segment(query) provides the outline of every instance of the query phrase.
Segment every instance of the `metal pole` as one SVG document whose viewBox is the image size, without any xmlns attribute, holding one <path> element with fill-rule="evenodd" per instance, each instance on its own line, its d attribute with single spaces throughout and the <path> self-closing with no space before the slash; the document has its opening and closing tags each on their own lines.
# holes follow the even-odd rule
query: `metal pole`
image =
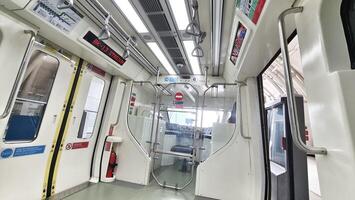
<svg viewBox="0 0 355 200">
<path fill-rule="evenodd" d="M 28 58 L 32 49 L 35 39 L 36 34 L 34 31 L 30 30 L 24 30 L 25 35 L 26 34 L 30 34 L 31 35 L 30 40 L 28 44 L 23 58 L 17 75 L 13 86 L 11 91 L 5 108 L 3 112 L 0 116 L 0 119 L 3 119 L 7 117 L 10 113 L 11 109 L 15 102 L 15 97 L 18 89 L 19 89 L 22 76 L 23 76 L 27 68 L 27 64 Z"/>
<path fill-rule="evenodd" d="M 303 7 L 294 7 L 284 11 L 279 17 L 278 22 L 282 56 L 284 65 L 285 82 L 287 93 L 287 102 L 290 122 L 291 132 L 292 137 L 293 141 L 298 148 L 306 153 L 313 154 L 321 154 L 326 155 L 327 151 L 324 147 L 310 147 L 305 144 L 302 139 L 298 120 L 298 116 L 296 104 L 292 79 L 291 68 L 288 50 L 288 45 L 285 27 L 285 17 L 290 14 L 303 12 Z"/>
</svg>

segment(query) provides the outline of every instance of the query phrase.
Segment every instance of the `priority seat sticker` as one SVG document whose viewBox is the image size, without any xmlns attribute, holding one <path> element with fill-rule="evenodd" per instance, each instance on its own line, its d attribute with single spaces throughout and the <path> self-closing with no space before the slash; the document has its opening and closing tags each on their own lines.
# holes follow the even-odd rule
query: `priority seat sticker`
<svg viewBox="0 0 355 200">
<path fill-rule="evenodd" d="M 29 156 L 30 155 L 40 154 L 44 153 L 45 149 L 45 145 L 40 145 L 36 146 L 31 146 L 12 148 L 5 148 L 0 151 L 0 159 L 5 159 L 13 157 Z"/>
</svg>

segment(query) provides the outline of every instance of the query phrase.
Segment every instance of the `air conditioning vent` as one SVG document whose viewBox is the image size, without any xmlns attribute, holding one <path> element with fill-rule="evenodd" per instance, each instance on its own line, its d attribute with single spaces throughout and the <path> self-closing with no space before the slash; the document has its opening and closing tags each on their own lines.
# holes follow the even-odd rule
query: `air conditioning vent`
<svg viewBox="0 0 355 200">
<path fill-rule="evenodd" d="M 158 12 L 162 12 L 163 10 L 161 5 L 159 1 L 160 0 L 139 0 L 139 1 L 146 13 Z"/>
<path fill-rule="evenodd" d="M 167 31 L 171 31 L 171 30 L 165 15 L 163 14 L 153 14 L 148 16 L 156 31 L 161 32 Z"/>
<path fill-rule="evenodd" d="M 178 48 L 177 42 L 176 41 L 174 37 L 172 36 L 168 36 L 166 37 L 161 37 L 162 42 L 163 42 L 167 49 L 168 48 Z"/>
<path fill-rule="evenodd" d="M 169 53 L 171 56 L 171 57 L 176 58 L 182 57 L 182 55 L 179 49 L 167 49 Z"/>
</svg>

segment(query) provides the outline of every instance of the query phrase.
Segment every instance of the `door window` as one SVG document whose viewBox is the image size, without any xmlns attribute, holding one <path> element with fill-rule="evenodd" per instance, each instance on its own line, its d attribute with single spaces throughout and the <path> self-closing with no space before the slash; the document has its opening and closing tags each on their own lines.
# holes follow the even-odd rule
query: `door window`
<svg viewBox="0 0 355 200">
<path fill-rule="evenodd" d="M 4 138 L 4 142 L 21 142 L 32 141 L 37 137 L 39 129 L 45 110 L 54 81 L 59 66 L 59 62 L 56 58 L 38 50 L 36 50 L 31 57 L 21 85 L 11 114 L 5 131 Z"/>
<path fill-rule="evenodd" d="M 355 70 L 355 53 L 354 55 L 355 49 L 355 1 L 353 0 L 343 0 L 341 7 L 341 15 L 345 34 L 348 45 L 348 49 L 351 63 L 351 68 Z"/>
<path fill-rule="evenodd" d="M 78 135 L 78 138 L 86 139 L 91 137 L 93 134 L 94 129 L 99 109 L 105 84 L 104 80 L 101 79 L 94 76 L 91 81 L 89 88 L 88 95 L 86 101 L 85 106 L 80 124 Z"/>
</svg>

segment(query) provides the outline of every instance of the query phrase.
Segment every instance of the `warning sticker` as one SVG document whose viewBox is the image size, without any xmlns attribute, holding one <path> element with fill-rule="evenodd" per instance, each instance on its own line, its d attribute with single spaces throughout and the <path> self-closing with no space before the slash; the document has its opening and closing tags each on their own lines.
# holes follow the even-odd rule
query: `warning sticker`
<svg viewBox="0 0 355 200">
<path fill-rule="evenodd" d="M 66 146 L 66 150 L 70 150 L 79 149 L 87 148 L 89 146 L 89 142 L 77 142 L 75 143 L 68 143 Z"/>
</svg>

